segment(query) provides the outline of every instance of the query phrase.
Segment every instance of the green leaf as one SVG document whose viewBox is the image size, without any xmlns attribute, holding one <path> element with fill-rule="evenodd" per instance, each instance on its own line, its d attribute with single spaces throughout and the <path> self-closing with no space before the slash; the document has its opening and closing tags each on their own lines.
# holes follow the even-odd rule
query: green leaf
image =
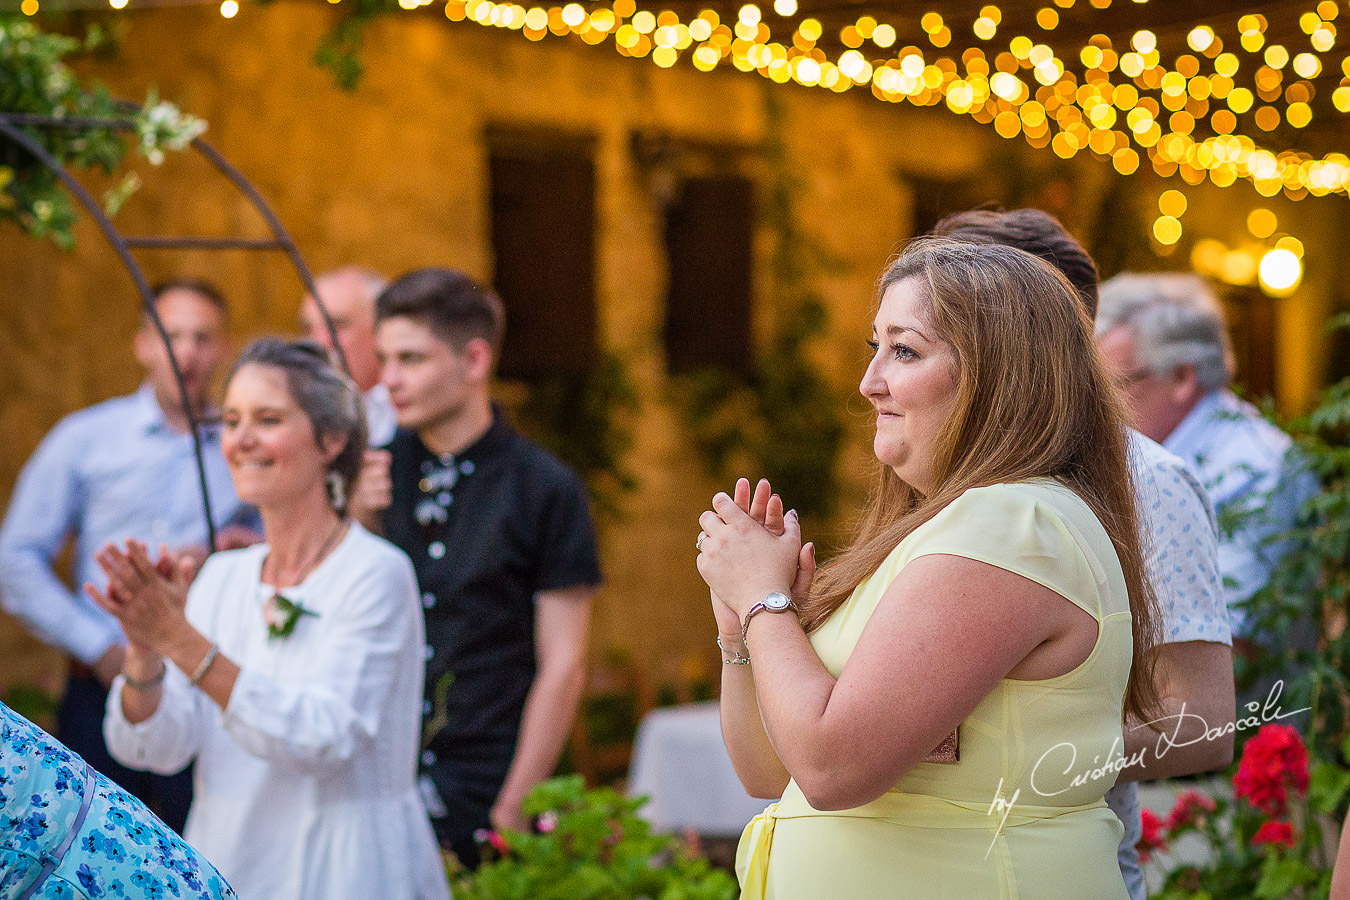
<svg viewBox="0 0 1350 900">
<path fill-rule="evenodd" d="M 1268 856 L 1262 868 L 1261 879 L 1254 892 L 1254 896 L 1263 900 L 1285 900 L 1297 887 L 1317 880 L 1317 874 L 1300 860 L 1273 855 Z"/>
<path fill-rule="evenodd" d="M 1318 763 L 1313 770 L 1309 779 L 1308 804 L 1315 811 L 1329 814 L 1335 812 L 1340 806 L 1344 797 L 1350 789 L 1350 769 L 1332 763 Z"/>
</svg>

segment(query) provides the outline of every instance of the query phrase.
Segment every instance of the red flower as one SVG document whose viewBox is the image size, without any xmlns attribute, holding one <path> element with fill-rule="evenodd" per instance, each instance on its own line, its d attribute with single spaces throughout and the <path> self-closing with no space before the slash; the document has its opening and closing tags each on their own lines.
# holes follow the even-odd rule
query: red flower
<svg viewBox="0 0 1350 900">
<path fill-rule="evenodd" d="M 1141 863 L 1146 863 L 1150 860 L 1152 852 L 1166 848 L 1166 836 L 1163 831 L 1163 822 L 1152 810 L 1145 808 L 1141 810 L 1141 836 L 1136 845 Z"/>
<path fill-rule="evenodd" d="M 481 847 L 485 845 L 490 847 L 501 856 L 506 856 L 510 854 L 510 847 L 505 837 L 494 829 L 480 828 L 474 831 L 474 838 L 477 844 Z"/>
<path fill-rule="evenodd" d="M 1174 806 L 1163 824 L 1170 838 L 1181 828 L 1199 822 L 1205 814 L 1215 812 L 1216 805 L 1213 799 L 1190 788 L 1179 795 Z"/>
<path fill-rule="evenodd" d="M 1308 758 L 1306 749 L 1297 731 L 1288 725 L 1267 724 L 1244 746 L 1241 760 L 1233 781 L 1236 795 L 1249 801 L 1252 805 L 1271 816 L 1282 816 L 1287 811 L 1288 788 L 1292 786 L 1300 798 L 1306 794 L 1308 783 Z"/>
<path fill-rule="evenodd" d="M 1266 822 L 1258 830 L 1250 842 L 1255 846 L 1270 845 L 1291 848 L 1295 846 L 1296 840 L 1294 829 L 1292 824 L 1288 822 Z"/>
</svg>

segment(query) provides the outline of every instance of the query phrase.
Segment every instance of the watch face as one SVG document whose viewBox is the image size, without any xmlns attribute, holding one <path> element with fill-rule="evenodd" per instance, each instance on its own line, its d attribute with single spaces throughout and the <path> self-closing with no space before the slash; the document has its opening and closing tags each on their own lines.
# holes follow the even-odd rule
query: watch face
<svg viewBox="0 0 1350 900">
<path fill-rule="evenodd" d="M 790 606 L 791 600 L 789 596 L 781 592 L 771 592 L 764 597 L 763 601 L 765 608 L 771 611 L 777 612 L 785 610 Z"/>
</svg>

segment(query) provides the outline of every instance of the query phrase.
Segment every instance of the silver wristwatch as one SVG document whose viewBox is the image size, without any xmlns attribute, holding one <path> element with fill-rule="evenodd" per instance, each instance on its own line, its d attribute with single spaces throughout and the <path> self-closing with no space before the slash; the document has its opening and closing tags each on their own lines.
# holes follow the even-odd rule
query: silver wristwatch
<svg viewBox="0 0 1350 900">
<path fill-rule="evenodd" d="M 749 622 L 754 616 L 763 611 L 781 613 L 789 610 L 796 611 L 797 607 L 792 598 L 783 592 L 776 591 L 766 594 L 762 600 L 751 607 L 744 618 L 742 629 L 742 639 L 748 645 L 747 635 Z"/>
</svg>

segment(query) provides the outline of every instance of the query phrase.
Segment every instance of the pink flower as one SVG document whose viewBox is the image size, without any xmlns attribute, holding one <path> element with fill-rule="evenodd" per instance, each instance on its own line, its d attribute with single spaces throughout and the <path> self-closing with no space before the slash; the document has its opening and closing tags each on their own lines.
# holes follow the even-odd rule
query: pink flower
<svg viewBox="0 0 1350 900">
<path fill-rule="evenodd" d="M 480 828 L 474 831 L 475 843 L 489 845 L 499 856 L 508 856 L 511 848 L 504 837 L 494 829 Z"/>
<path fill-rule="evenodd" d="M 1264 823 L 1258 830 L 1251 840 L 1253 846 L 1269 845 L 1290 848 L 1294 847 L 1296 843 L 1296 837 L 1292 823 L 1271 821 Z"/>
<path fill-rule="evenodd" d="M 1142 827 L 1141 836 L 1136 845 L 1141 863 L 1147 863 L 1154 851 L 1164 849 L 1166 845 L 1166 836 L 1163 831 L 1163 822 L 1152 810 L 1145 808 L 1141 810 L 1141 823 Z"/>
<path fill-rule="evenodd" d="M 557 814 L 553 811 L 549 810 L 540 814 L 536 823 L 536 828 L 539 833 L 547 834 L 555 830 L 558 824 L 558 819 Z"/>
<path fill-rule="evenodd" d="M 287 616 L 284 611 L 281 609 L 276 596 L 275 594 L 264 603 L 262 613 L 265 624 L 271 629 L 281 629 L 286 623 Z"/>
</svg>

